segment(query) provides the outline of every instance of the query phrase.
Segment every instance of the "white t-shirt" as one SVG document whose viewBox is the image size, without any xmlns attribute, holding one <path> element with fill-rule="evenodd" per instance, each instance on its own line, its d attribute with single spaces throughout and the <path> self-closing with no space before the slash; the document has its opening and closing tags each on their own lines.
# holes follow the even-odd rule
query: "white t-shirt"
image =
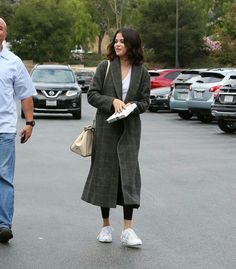
<svg viewBox="0 0 236 269">
<path fill-rule="evenodd" d="M 126 76 L 122 81 L 122 100 L 124 101 L 126 97 L 127 93 L 128 92 L 131 78 L 131 68 L 132 70 L 131 66 L 130 68 L 127 75 Z"/>
</svg>

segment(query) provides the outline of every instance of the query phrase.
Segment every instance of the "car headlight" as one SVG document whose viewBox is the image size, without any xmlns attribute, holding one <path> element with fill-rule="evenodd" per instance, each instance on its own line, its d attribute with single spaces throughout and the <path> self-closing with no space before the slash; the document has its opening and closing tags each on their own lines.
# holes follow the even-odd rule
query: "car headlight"
<svg viewBox="0 0 236 269">
<path fill-rule="evenodd" d="M 169 92 L 168 94 L 158 95 L 157 94 L 156 99 L 168 99 L 169 97 Z"/>
<path fill-rule="evenodd" d="M 79 94 L 79 91 L 75 90 L 69 90 L 66 92 L 66 96 L 71 97 L 71 96 L 75 96 L 75 95 Z"/>
<path fill-rule="evenodd" d="M 166 99 L 168 99 L 170 94 L 168 93 L 169 94 L 165 94 L 163 97 Z"/>
</svg>

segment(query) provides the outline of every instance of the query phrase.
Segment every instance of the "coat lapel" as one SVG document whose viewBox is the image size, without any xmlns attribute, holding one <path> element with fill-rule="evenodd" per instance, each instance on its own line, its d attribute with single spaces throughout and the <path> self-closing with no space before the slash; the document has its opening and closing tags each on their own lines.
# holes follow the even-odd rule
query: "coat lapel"
<svg viewBox="0 0 236 269">
<path fill-rule="evenodd" d="M 126 103 L 130 100 L 132 100 L 140 84 L 142 70 L 141 66 L 139 66 L 133 65 L 132 68 L 130 84 L 129 89 L 127 95 L 125 99 L 125 103 Z"/>
<path fill-rule="evenodd" d="M 119 99 L 122 100 L 122 86 L 121 73 L 120 62 L 118 58 L 115 58 L 112 62 L 111 60 L 111 65 L 110 65 L 112 77 L 115 88 L 116 93 Z"/>
</svg>

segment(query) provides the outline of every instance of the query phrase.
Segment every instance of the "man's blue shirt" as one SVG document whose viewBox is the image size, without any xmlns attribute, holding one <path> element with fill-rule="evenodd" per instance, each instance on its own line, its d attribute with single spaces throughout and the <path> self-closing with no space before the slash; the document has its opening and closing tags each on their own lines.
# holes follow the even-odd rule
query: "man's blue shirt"
<svg viewBox="0 0 236 269">
<path fill-rule="evenodd" d="M 17 114 L 16 99 L 21 100 L 36 94 L 36 91 L 29 74 L 23 63 L 20 58 L 10 51 L 4 46 L 1 52 L 0 50 L 0 133 L 16 133 Z"/>
</svg>

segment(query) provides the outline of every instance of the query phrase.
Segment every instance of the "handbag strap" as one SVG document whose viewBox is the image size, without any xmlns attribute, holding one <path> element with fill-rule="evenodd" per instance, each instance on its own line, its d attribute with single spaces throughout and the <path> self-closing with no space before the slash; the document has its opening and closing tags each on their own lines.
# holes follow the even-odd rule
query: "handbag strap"
<svg viewBox="0 0 236 269">
<path fill-rule="evenodd" d="M 103 84 L 103 86 L 105 82 L 109 71 L 110 65 L 110 60 L 106 61 L 108 62 L 107 65 L 106 71 Z M 93 121 L 92 125 L 93 131 L 95 129 L 96 121 L 96 115 Z"/>
<path fill-rule="evenodd" d="M 103 85 L 105 82 L 109 71 L 110 65 L 110 60 L 108 60 L 107 69 L 106 67 L 106 72 L 104 80 L 104 81 Z"/>
</svg>

